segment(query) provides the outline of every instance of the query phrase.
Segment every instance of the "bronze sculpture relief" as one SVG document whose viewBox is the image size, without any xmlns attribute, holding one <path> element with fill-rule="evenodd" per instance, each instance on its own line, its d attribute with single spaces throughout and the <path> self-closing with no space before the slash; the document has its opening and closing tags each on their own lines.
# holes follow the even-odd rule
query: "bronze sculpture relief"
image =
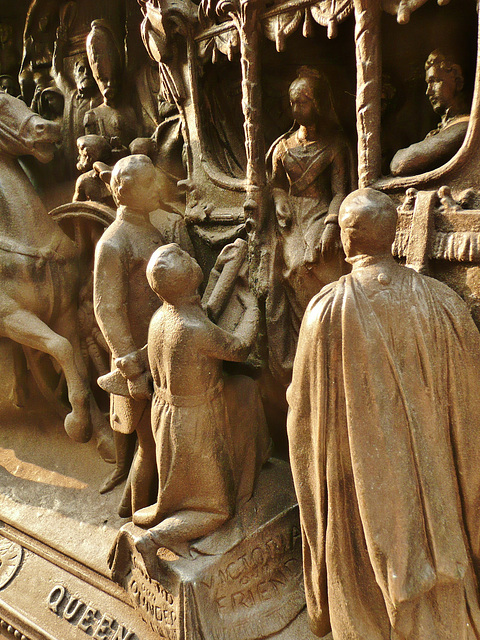
<svg viewBox="0 0 480 640">
<path fill-rule="evenodd" d="M 128 488 L 121 506 L 122 515 L 126 516 L 150 504 L 155 494 L 156 465 L 155 460 L 155 448 L 150 422 L 151 379 L 146 358 L 141 350 L 146 345 L 149 321 L 161 302 L 148 286 L 145 274 L 147 263 L 155 248 L 170 241 L 177 241 L 188 248 L 189 240 L 180 216 L 157 210 L 162 206 L 161 182 L 151 161 L 147 156 L 133 155 L 120 160 L 112 171 L 100 169 L 102 179 L 108 183 L 117 207 L 117 217 L 101 238 L 96 249 L 94 280 L 94 301 L 97 320 L 110 349 L 115 366 L 125 383 L 126 391 L 112 394 L 110 417 L 111 426 L 116 434 L 117 465 L 104 490 L 109 489 L 125 479 L 129 467 L 128 442 L 124 434 L 137 433 L 138 447 L 131 474 L 131 496 Z"/>
<path fill-rule="evenodd" d="M 120 46 L 108 24 L 102 21 L 94 21 L 87 40 L 87 51 L 89 63 L 93 73 L 94 78 L 103 97 L 103 103 L 86 113 L 84 121 L 85 130 L 86 134 L 95 134 L 104 136 L 111 144 L 113 139 L 117 139 L 121 146 L 126 147 L 136 137 L 137 131 L 136 119 L 132 107 L 125 103 L 121 91 L 123 59 Z"/>
<path fill-rule="evenodd" d="M 260 397 L 253 381 L 245 376 L 223 376 L 221 370 L 222 360 L 241 361 L 246 359 L 258 328 L 259 314 L 255 299 L 251 294 L 244 299 L 245 312 L 233 335 L 210 321 L 202 308 L 197 290 L 203 279 L 203 273 L 193 258 L 174 244 L 157 249 L 150 260 L 147 270 L 149 284 L 163 302 L 150 323 L 148 349 L 154 387 L 152 414 L 152 428 L 155 437 L 159 483 L 157 504 L 133 514 L 133 523 L 150 529 L 135 544 L 150 568 L 157 548 L 165 547 L 181 555 L 189 555 L 189 542 L 211 534 L 234 515 L 239 505 L 249 500 L 262 465 L 269 458 L 269 441 Z"/>
<path fill-rule="evenodd" d="M 274 350 L 277 342 L 284 344 L 293 341 L 292 348 L 294 354 L 300 323 L 309 300 L 327 283 L 337 278 L 347 270 L 339 244 L 338 210 L 343 199 L 350 190 L 352 182 L 352 155 L 333 106 L 331 90 L 327 79 L 323 74 L 312 68 L 300 68 L 297 79 L 289 87 L 290 105 L 295 122 L 294 129 L 275 142 L 271 150 L 272 175 L 271 180 L 276 219 L 276 261 L 271 270 L 270 295 L 267 305 L 272 307 L 270 314 L 275 320 L 269 323 Z M 272 371 L 286 369 L 287 380 L 291 360 L 279 356 L 273 351 L 271 355 Z M 278 321 L 280 304 L 284 317 Z M 277 288 L 282 289 L 275 295 Z"/>
<path fill-rule="evenodd" d="M 0 7 L 0 334 L 0 547 L 11 570 L 0 586 L 0 637 L 9 640 L 77 640 L 81 637 L 114 640 L 310 640 L 451 640 L 480 638 L 478 571 L 478 333 L 468 311 L 480 327 L 480 74 L 476 70 L 475 2 L 458 0 L 445 7 L 426 0 L 181 0 L 20 0 Z M 286 391 L 288 383 L 290 450 L 287 442 Z"/>
<path fill-rule="evenodd" d="M 94 433 L 102 455 L 110 459 L 109 434 L 105 429 L 104 419 L 91 395 L 78 341 L 75 297 L 78 285 L 77 252 L 75 245 L 48 216 L 44 206 L 15 158 L 24 154 L 32 154 L 44 163 L 53 159 L 54 143 L 60 139 L 60 125 L 45 120 L 34 114 L 19 100 L 7 94 L 0 96 L 2 145 L 2 196 L 4 204 L 2 238 L 4 256 L 3 305 L 2 334 L 27 347 L 43 351 L 56 360 L 63 369 L 68 387 L 69 400 L 72 408 L 65 418 L 65 430 L 75 440 L 86 443 Z M 24 289 L 18 287 L 21 280 Z"/>
</svg>

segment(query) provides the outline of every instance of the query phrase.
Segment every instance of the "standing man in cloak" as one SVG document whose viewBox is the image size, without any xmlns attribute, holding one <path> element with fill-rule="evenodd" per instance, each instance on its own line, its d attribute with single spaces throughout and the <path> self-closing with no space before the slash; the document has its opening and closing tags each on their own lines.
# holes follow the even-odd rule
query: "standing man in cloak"
<svg viewBox="0 0 480 640">
<path fill-rule="evenodd" d="M 480 336 L 462 300 L 448 286 L 397 264 L 390 254 L 396 226 L 396 208 L 387 196 L 369 188 L 350 193 L 342 204 L 339 217 L 342 242 L 352 273 L 327 286 L 312 300 L 303 319 L 288 399 L 290 407 L 288 429 L 292 467 L 299 502 L 304 548 L 304 569 L 308 610 L 313 631 L 321 637 L 332 630 L 334 640 L 472 640 L 480 638 L 480 615 L 476 572 L 479 568 L 480 544 Z"/>
</svg>

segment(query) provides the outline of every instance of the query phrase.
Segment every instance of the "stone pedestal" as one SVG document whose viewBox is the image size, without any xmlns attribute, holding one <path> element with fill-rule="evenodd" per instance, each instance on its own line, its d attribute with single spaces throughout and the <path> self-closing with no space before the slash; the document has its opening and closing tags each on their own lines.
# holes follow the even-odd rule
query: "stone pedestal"
<svg viewBox="0 0 480 640">
<path fill-rule="evenodd" d="M 254 496 L 231 521 L 212 535 L 191 546 L 191 557 L 181 557 L 165 549 L 160 549 L 158 555 L 158 569 L 155 575 L 149 575 L 142 559 L 134 547 L 134 537 L 143 534 L 142 530 L 130 523 L 121 528 L 113 553 L 113 576 L 124 588 L 144 619 L 159 636 L 171 640 L 254 640 L 278 634 L 294 620 L 305 606 L 302 571 L 301 538 L 296 500 L 287 463 L 271 460 L 262 471 Z"/>
<path fill-rule="evenodd" d="M 54 549 L 3 523 L 0 529 L 0 638 L 23 640 L 86 640 L 91 637 L 97 640 L 153 640 L 156 636 L 139 617 L 121 589 L 99 573 L 65 556 Z"/>
</svg>

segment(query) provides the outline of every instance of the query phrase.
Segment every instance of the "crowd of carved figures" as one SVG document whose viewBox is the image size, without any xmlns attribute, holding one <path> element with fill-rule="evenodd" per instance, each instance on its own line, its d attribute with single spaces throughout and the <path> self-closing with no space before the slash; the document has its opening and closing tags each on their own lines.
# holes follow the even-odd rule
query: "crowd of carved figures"
<svg viewBox="0 0 480 640">
<path fill-rule="evenodd" d="M 187 0 L 177 14 L 212 31 L 212 39 L 197 37 L 199 61 L 181 59 L 178 23 L 163 32 L 146 20 L 140 38 L 141 7 L 127 0 L 33 0 L 25 10 L 23 33 L 0 15 L 0 270 L 0 334 L 21 347 L 41 389 L 48 394 L 50 382 L 32 354 L 39 350 L 58 362 L 64 373 L 68 403 L 58 401 L 68 436 L 79 442 L 95 440 L 100 455 L 114 466 L 100 490 L 103 494 L 126 482 L 118 513 L 143 530 L 134 543 L 151 575 L 155 575 L 158 548 L 165 547 L 188 559 L 190 543 L 217 531 L 252 495 L 262 467 L 273 452 L 285 458 L 286 392 L 288 385 L 290 458 L 300 507 L 307 603 L 314 632 L 322 637 L 332 629 L 334 640 L 443 640 L 480 638 L 478 516 L 479 472 L 471 458 L 478 447 L 480 337 L 463 301 L 444 284 L 401 266 L 412 244 L 407 227 L 424 200 L 428 210 L 459 214 L 477 200 L 475 185 L 459 194 L 444 186 L 427 200 L 412 187 L 391 197 L 369 188 L 356 191 L 364 160 L 357 152 L 347 89 L 339 100 L 333 70 L 307 53 L 292 57 L 282 83 L 272 76 L 260 88 L 248 75 L 256 70 L 247 8 L 238 31 L 214 30 L 236 11 L 204 0 L 198 5 Z M 440 41 L 416 64 L 425 76 L 424 122 L 437 118 L 437 126 L 417 139 L 404 131 L 398 104 L 402 84 L 385 70 L 378 91 L 382 173 L 390 179 L 408 178 L 441 168 L 461 149 L 470 126 L 469 78 L 453 53 L 444 51 Z M 196 111 L 188 111 L 186 67 L 204 64 L 193 93 Z M 278 51 L 284 50 L 283 34 L 297 18 L 286 11 L 284 22 L 269 23 Z M 264 90 L 263 103 L 275 105 L 261 128 L 255 129 L 256 92 Z M 199 151 L 187 125 L 201 115 L 208 148 Z M 423 2 L 392 2 L 400 23 Z M 247 177 L 242 213 L 234 212 L 235 184 Z M 16 355 L 17 387 L 11 396 L 19 406 L 26 379 Z M 315 3 L 304 13 L 304 32 L 314 31 Z M 123 552 L 121 538 L 110 559 L 115 572 Z M 211 184 L 198 179 L 198 169 L 210 163 Z M 464 228 L 464 242 L 473 256 L 473 229 Z M 340 28 L 341 11 L 328 24 L 330 38 Z M 268 215 L 255 226 L 248 215 L 263 208 Z M 207 201 L 225 183 L 225 202 Z M 243 68 L 227 67 L 241 53 Z M 426 252 L 414 266 L 424 272 Z M 219 73 L 214 60 L 225 54 Z M 146 52 L 157 46 L 155 62 Z"/>
</svg>

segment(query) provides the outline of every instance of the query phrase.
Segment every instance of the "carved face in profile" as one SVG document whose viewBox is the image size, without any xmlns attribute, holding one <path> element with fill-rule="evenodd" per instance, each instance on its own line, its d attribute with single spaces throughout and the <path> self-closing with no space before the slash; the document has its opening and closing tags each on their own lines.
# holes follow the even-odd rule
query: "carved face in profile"
<svg viewBox="0 0 480 640">
<path fill-rule="evenodd" d="M 116 44 L 114 36 L 109 27 L 103 21 L 99 20 L 92 23 L 92 29 L 87 38 L 87 52 L 88 60 L 93 76 L 104 99 L 106 105 L 114 106 L 118 98 L 121 84 L 122 59 L 120 51 Z"/>
<path fill-rule="evenodd" d="M 132 155 L 121 159 L 115 165 L 110 183 L 112 194 L 117 205 L 127 207 L 134 211 L 145 215 L 159 208 L 161 203 L 162 185 L 158 173 L 150 159 L 144 155 Z"/>
<path fill-rule="evenodd" d="M 427 87 L 426 94 L 435 112 L 441 114 L 445 113 L 452 105 L 457 94 L 461 88 L 459 85 L 459 79 L 452 70 L 443 69 L 440 64 L 436 64 L 427 69 L 426 74 L 426 79 Z"/>
<path fill-rule="evenodd" d="M 92 93 L 95 89 L 96 84 L 86 56 L 76 61 L 74 68 L 74 76 L 77 92 L 80 97 L 86 97 Z"/>
<path fill-rule="evenodd" d="M 76 166 L 79 171 L 87 171 L 92 169 L 94 162 L 100 161 L 105 162 L 108 160 L 111 151 L 109 143 L 101 136 L 95 135 L 86 135 L 77 139 L 77 147 L 79 153 Z"/>
</svg>

